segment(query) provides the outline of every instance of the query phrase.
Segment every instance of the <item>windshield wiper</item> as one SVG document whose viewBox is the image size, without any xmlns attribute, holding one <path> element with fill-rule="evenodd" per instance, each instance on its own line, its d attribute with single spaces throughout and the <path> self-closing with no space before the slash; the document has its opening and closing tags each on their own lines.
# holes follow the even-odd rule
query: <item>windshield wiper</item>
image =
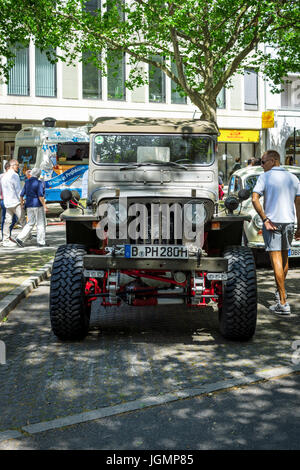
<svg viewBox="0 0 300 470">
<path fill-rule="evenodd" d="M 173 166 L 186 170 L 188 170 L 189 169 L 185 166 L 181 164 L 174 162 L 147 162 L 143 163 L 136 163 L 130 166 L 122 167 L 120 169 L 121 171 L 128 170 L 133 170 L 139 167 L 144 166 L 157 166 L 155 165 L 162 166 Z"/>
</svg>

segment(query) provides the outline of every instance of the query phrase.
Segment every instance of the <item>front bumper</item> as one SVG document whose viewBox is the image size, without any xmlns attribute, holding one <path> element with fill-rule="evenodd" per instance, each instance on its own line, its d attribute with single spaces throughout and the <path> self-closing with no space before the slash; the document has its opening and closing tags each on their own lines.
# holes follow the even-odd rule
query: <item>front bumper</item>
<svg viewBox="0 0 300 470">
<path fill-rule="evenodd" d="M 228 260 L 220 257 L 202 257 L 198 263 L 197 258 L 184 259 L 180 260 L 174 259 L 160 259 L 138 258 L 131 258 L 94 255 L 85 255 L 83 261 L 84 269 L 91 270 L 123 269 L 128 270 L 132 269 L 143 270 L 183 271 L 201 271 L 217 273 L 226 272 L 228 271 Z"/>
</svg>

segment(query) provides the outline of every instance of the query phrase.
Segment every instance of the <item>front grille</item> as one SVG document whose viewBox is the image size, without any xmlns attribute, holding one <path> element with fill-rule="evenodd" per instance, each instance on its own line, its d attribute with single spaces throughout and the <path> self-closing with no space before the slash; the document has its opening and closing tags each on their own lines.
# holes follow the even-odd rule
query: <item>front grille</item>
<svg viewBox="0 0 300 470">
<path fill-rule="evenodd" d="M 135 225 L 136 216 L 128 216 L 128 235 L 127 242 L 131 244 L 158 244 L 156 245 L 173 244 L 180 245 L 183 243 L 184 231 L 184 205 L 191 202 L 191 199 L 172 199 L 154 199 L 149 202 L 149 199 L 144 199 L 134 200 L 128 199 L 128 215 L 132 211 L 138 214 L 139 224 Z M 213 214 L 214 205 L 212 201 L 205 199 L 193 199 L 193 202 L 203 203 L 207 212 L 208 218 L 210 220 Z M 141 206 L 142 212 L 135 212 Z M 133 230 L 135 226 L 137 230 Z"/>
</svg>

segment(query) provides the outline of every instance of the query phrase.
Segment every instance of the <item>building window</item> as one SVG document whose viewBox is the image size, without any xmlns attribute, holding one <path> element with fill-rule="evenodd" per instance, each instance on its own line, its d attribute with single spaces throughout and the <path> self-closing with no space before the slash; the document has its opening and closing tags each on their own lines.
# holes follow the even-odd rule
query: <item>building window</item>
<svg viewBox="0 0 300 470">
<path fill-rule="evenodd" d="M 281 99 L 281 107 L 283 108 L 296 109 L 300 109 L 300 75 L 291 75 L 284 79 L 289 82 L 284 84 L 282 88 Z"/>
<path fill-rule="evenodd" d="M 84 62 L 89 59 L 91 55 L 88 51 L 83 53 L 82 72 L 82 76 L 83 98 L 86 99 L 102 99 L 102 81 L 101 72 L 94 63 L 90 62 Z"/>
<path fill-rule="evenodd" d="M 96 16 L 97 13 L 96 10 L 101 8 L 101 0 L 88 0 L 85 2 L 84 9 L 84 10 L 90 13 L 94 16 Z"/>
<path fill-rule="evenodd" d="M 82 53 L 82 95 L 83 99 L 102 99 L 102 75 L 100 70 L 91 59 L 91 53 L 87 51 Z M 96 10 L 101 10 L 101 0 L 86 0 L 84 4 L 84 10 L 94 16 L 97 16 L 99 12 Z"/>
<path fill-rule="evenodd" d="M 108 51 L 107 78 L 107 91 L 109 100 L 125 100 L 126 95 L 125 90 L 125 54 L 120 51 Z"/>
<path fill-rule="evenodd" d="M 217 104 L 217 108 L 220 109 L 225 109 L 226 107 L 226 97 L 225 88 L 222 88 L 218 95 L 216 100 Z"/>
<path fill-rule="evenodd" d="M 179 90 L 177 85 L 172 79 L 171 81 L 171 103 L 174 104 L 186 104 L 187 102 L 187 98 L 182 91 Z M 174 75 L 178 76 L 177 67 L 174 61 L 171 64 L 171 70 Z"/>
<path fill-rule="evenodd" d="M 252 69 L 245 69 L 244 76 L 244 104 L 245 110 L 257 110 L 258 108 L 258 75 L 256 71 Z"/>
<path fill-rule="evenodd" d="M 109 11 L 113 8 L 116 7 L 117 9 L 117 13 L 119 16 L 121 21 L 125 19 L 125 14 L 124 10 L 125 0 L 106 0 L 106 7 L 107 11 Z M 98 0 L 99 2 L 100 4 L 100 0 Z"/>
<path fill-rule="evenodd" d="M 36 96 L 41 97 L 56 97 L 56 64 L 50 62 L 48 58 L 46 53 L 41 51 L 37 47 L 35 50 L 35 92 Z"/>
<path fill-rule="evenodd" d="M 166 80 L 165 73 L 160 69 L 152 65 L 149 65 L 149 101 L 152 102 L 164 103 L 166 100 Z M 164 59 L 162 56 L 153 56 L 152 59 L 157 62 L 163 63 Z"/>
<path fill-rule="evenodd" d="M 29 48 L 24 48 L 16 46 L 13 50 L 13 52 L 15 55 L 15 61 L 14 66 L 10 69 L 9 73 L 8 88 L 8 94 L 13 95 L 28 96 L 30 92 L 29 85 Z"/>
<path fill-rule="evenodd" d="M 126 99 L 125 84 L 125 79 L 126 75 L 125 68 L 125 54 L 121 51 L 108 50 L 107 55 L 107 92 L 108 100 L 122 100 L 122 101 Z M 106 0 L 106 8 L 108 12 L 115 7 L 117 8 L 117 15 L 119 15 L 121 21 L 125 18 L 125 14 L 123 10 L 124 0 L 118 0 L 117 2 L 110 0 Z"/>
</svg>

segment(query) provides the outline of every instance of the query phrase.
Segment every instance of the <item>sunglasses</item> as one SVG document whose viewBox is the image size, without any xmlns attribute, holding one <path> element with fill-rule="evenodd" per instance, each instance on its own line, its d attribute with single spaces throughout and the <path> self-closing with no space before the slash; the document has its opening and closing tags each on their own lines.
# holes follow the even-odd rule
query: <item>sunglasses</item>
<svg viewBox="0 0 300 470">
<path fill-rule="evenodd" d="M 268 161 L 271 161 L 271 159 L 270 159 L 263 161 L 262 159 L 261 161 L 261 165 L 265 165 Z"/>
</svg>

